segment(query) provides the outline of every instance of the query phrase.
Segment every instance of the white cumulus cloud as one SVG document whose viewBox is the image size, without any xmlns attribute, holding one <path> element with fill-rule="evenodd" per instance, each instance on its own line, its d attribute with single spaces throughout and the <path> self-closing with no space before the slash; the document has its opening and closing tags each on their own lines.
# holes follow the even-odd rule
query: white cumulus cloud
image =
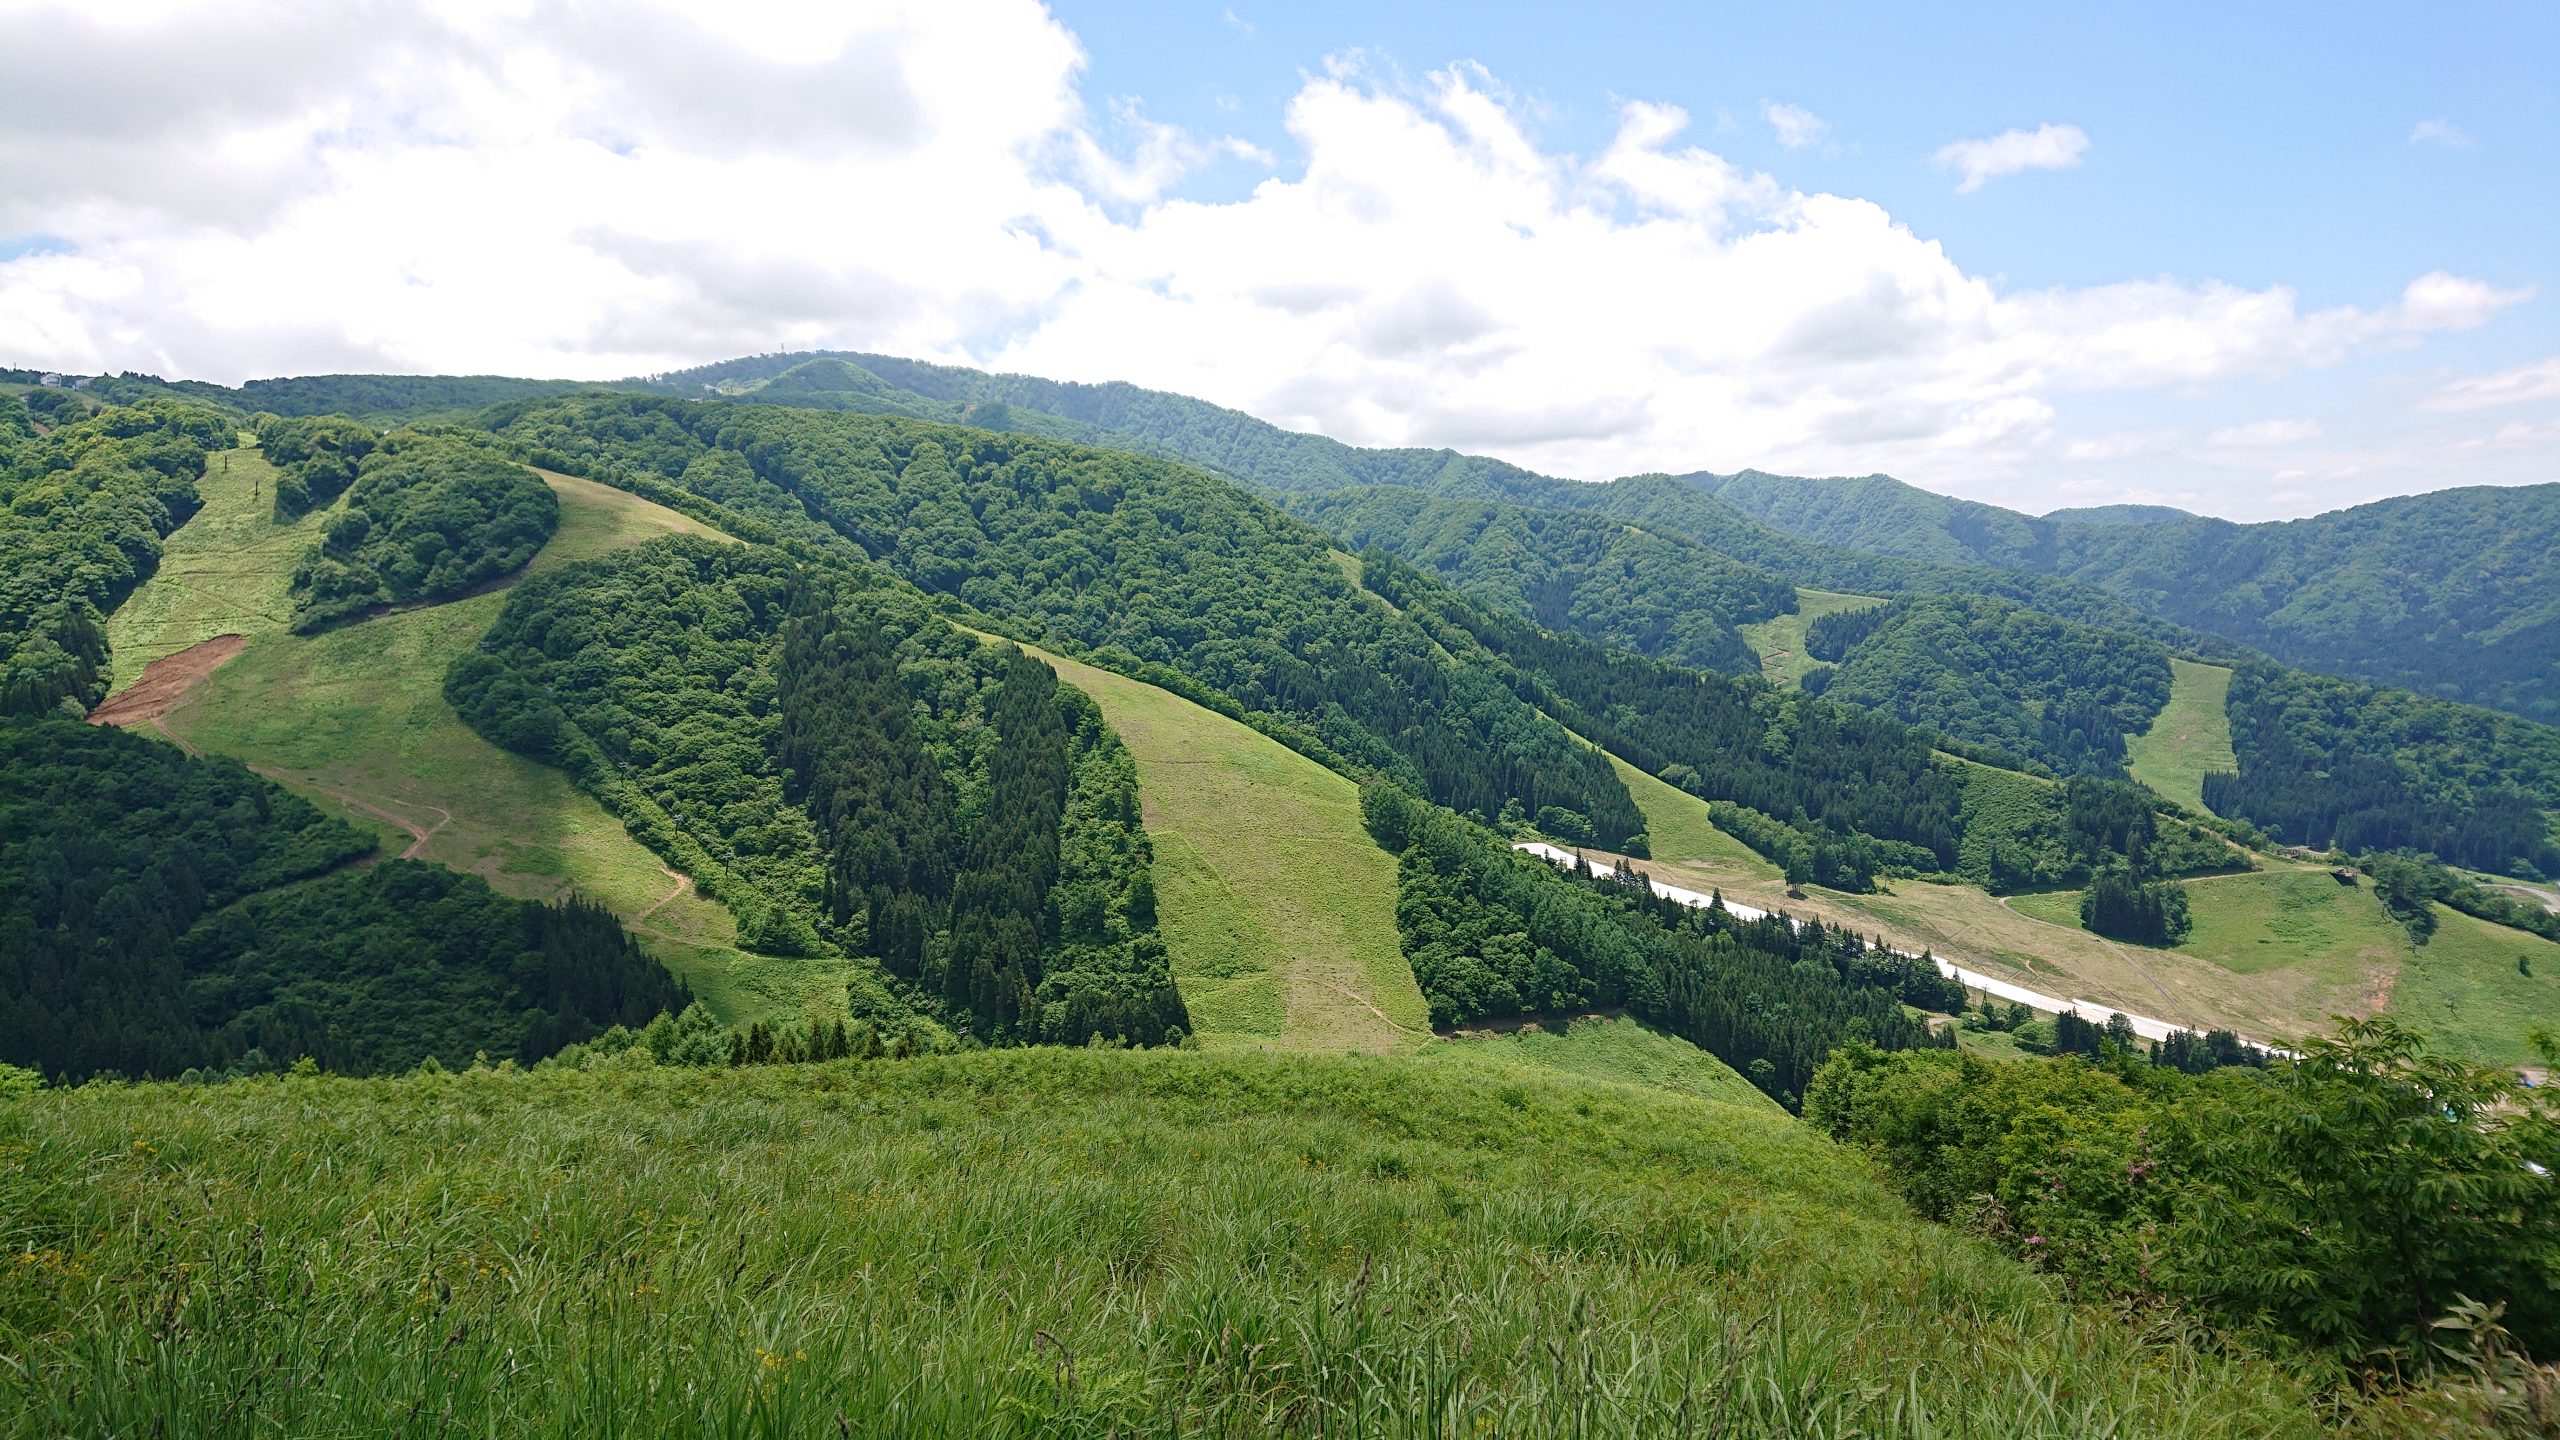
<svg viewBox="0 0 2560 1440">
<path fill-rule="evenodd" d="M 1957 193 L 1973 193 L 1991 180 L 2031 170 L 2059 170 L 2078 166 L 2090 146 L 2088 136 L 2076 125 L 2046 123 L 2033 130 L 2013 129 L 1989 138 L 1962 140 L 1945 145 L 1933 158 L 1938 165 L 1961 172 Z"/>
<path fill-rule="evenodd" d="M 1788 149 L 1800 149 L 1819 142 L 1828 130 L 1827 122 L 1803 107 L 1771 101 L 1763 106 L 1763 117 L 1772 128 L 1781 146 Z"/>
<path fill-rule="evenodd" d="M 648 0 L 604 16 L 579 0 L 350 8 L 327 0 L 168 0 L 152 11 L 55 3 L 0 6 L 0 257 L 0 330 L 0 362 L 223 379 L 342 369 L 609 378 L 781 348 L 843 347 L 1177 390 L 1358 443 L 1456 447 L 1576 477 L 1755 466 L 1818 473 L 1874 472 L 2031 501 L 2050 464 L 2165 464 L 2176 435 L 2136 442 L 2067 434 L 2075 397 L 2263 380 L 2493 319 L 2529 293 L 2439 272 L 2362 303 L 2305 308 L 2291 288 L 2158 279 L 2023 290 L 1984 276 L 1868 199 L 1803 190 L 1715 153 L 1679 106 L 1626 100 L 1605 140 L 1577 153 L 1542 138 L 1534 109 L 1481 67 L 1459 64 L 1414 78 L 1342 56 L 1301 79 L 1276 154 L 1150 119 L 1135 100 L 1089 101 L 1079 40 L 1033 0 L 915 0 L 850 7 L 810 0 Z M 1203 201 L 1183 189 L 1201 166 L 1240 162 L 1264 172 L 1245 194 Z M 2033 165 L 2001 140 L 1959 166 L 1970 179 Z"/>
<path fill-rule="evenodd" d="M 2274 419 L 2214 429 L 2207 437 L 2207 444 L 2220 448 L 2257 448 L 2295 444 L 2318 438 L 2325 432 L 2316 420 L 2297 419 Z"/>
</svg>

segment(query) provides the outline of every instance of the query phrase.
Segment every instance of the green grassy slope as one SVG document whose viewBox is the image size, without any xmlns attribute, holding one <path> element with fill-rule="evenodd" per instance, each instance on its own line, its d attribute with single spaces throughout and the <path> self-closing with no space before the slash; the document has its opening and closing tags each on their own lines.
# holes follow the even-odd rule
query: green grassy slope
<svg viewBox="0 0 2560 1440">
<path fill-rule="evenodd" d="M 1609 760 L 1647 821 L 1647 836 L 1652 857 L 1658 861 L 1709 866 L 1783 888 L 1783 871 L 1713 824 L 1706 802 L 1612 755 Z"/>
<path fill-rule="evenodd" d="M 1884 602 L 1881 598 L 1797 587 L 1797 611 L 1760 622 L 1735 627 L 1753 651 L 1761 657 L 1764 677 L 1779 683 L 1800 682 L 1808 672 L 1821 666 L 1805 652 L 1805 631 L 1812 622 L 1827 614 L 1871 608 Z"/>
<path fill-rule="evenodd" d="M 252 635 L 283 630 L 291 614 L 290 581 L 295 564 L 317 539 L 329 516 L 325 510 L 308 513 L 285 526 L 271 519 L 276 471 L 253 446 L 213 454 L 198 487 L 203 507 L 166 541 L 157 571 L 109 617 L 108 627 L 118 692 L 129 686 L 149 663 L 222 634 Z"/>
<path fill-rule="evenodd" d="M 480 874 L 505 893 L 547 898 L 571 887 L 611 907 L 642 931 L 644 942 L 729 1021 L 796 1014 L 810 996 L 840 1005 L 841 977 L 823 963 L 754 957 L 734 949 L 734 922 L 724 908 L 696 896 L 604 810 L 554 770 L 496 748 L 466 728 L 441 698 L 442 677 L 452 660 L 478 642 L 506 599 L 503 591 L 374 619 L 306 639 L 283 630 L 280 610 L 253 630 L 242 654 L 197 687 L 165 720 L 172 735 L 202 750 L 236 756 L 383 835 L 387 855 L 415 849 L 417 858 Z M 560 529 L 528 569 L 538 572 L 674 532 L 703 532 L 697 523 L 618 490 L 567 477 L 549 476 L 563 503 Z M 207 509 L 171 538 L 172 557 L 230 542 L 230 526 L 195 535 L 196 524 L 237 511 L 239 487 L 264 478 L 235 472 L 207 480 Z M 243 565 L 229 576 L 233 594 L 259 594 L 274 572 Z M 183 615 L 185 605 L 155 598 L 156 576 L 124 608 Z M 254 552 L 287 575 L 299 549 L 261 546 Z"/>
<path fill-rule="evenodd" d="M 2147 732 L 2127 738 L 2127 770 L 2131 777 L 2166 797 L 2201 812 L 2205 810 L 2201 783 L 2206 772 L 2237 770 L 2226 706 L 2231 677 L 2231 669 L 2172 658 L 2173 685 L 2170 698 Z"/>
<path fill-rule="evenodd" d="M 1154 847 L 1160 921 L 1178 986 L 1204 1046 L 1388 1051 L 1420 1043 L 1429 1036 L 1427 1008 L 1401 950 L 1395 922 L 1395 861 L 1378 848 L 1361 823 L 1356 785 L 1260 733 L 1158 688 L 1046 652 L 1035 652 L 1096 701 L 1137 762 L 1145 828 Z"/>
<path fill-rule="evenodd" d="M 0 1371 L 0 1432 L 32 1434 L 726 1434 L 1638 1435 L 1673 1434 L 2259 1437 L 2320 1434 L 2309 1395 L 2265 1366 L 2204 1355 L 2061 1302 L 2053 1285 L 1979 1243 L 1916 1220 L 1855 1157 L 1767 1111 L 1555 1077 L 1537 1086 L 1405 1058 L 1047 1051 L 732 1071 L 618 1070 L 102 1088 L 43 1094 L 0 1107 L 0 1299 L 14 1362 Z"/>
<path fill-rule="evenodd" d="M 2425 946 L 2412 946 L 2406 930 L 2384 912 L 2367 884 L 2343 888 L 2323 869 L 2290 869 L 2186 881 L 2195 928 L 2188 939 L 2170 952 L 2121 945 L 2151 967 L 2169 971 L 2193 960 L 2247 980 L 2270 1008 L 2262 1024 L 2280 1035 L 2319 1025 L 2331 1014 L 2388 1011 L 2428 1033 L 2446 1051 L 2479 1063 L 2522 1063 L 2533 1058 L 2527 1038 L 2536 1024 L 2560 1029 L 2560 944 L 2438 907 L 2439 929 Z M 2078 891 L 2018 897 L 2014 908 L 2060 927 L 2078 930 Z M 2518 971 L 2520 957 L 2532 973 Z"/>
<path fill-rule="evenodd" d="M 1465 1032 L 1422 1050 L 1423 1058 L 1481 1073 L 1544 1081 L 1560 1072 L 1584 1079 L 1610 1081 L 1782 1114 L 1781 1107 L 1722 1061 L 1682 1039 L 1630 1018 L 1578 1017 L 1560 1030 L 1527 1025 L 1509 1033 Z"/>
<path fill-rule="evenodd" d="M 2390 998 L 2390 1011 L 2432 1036 L 2451 1052 L 2490 1063 L 2517 1064 L 2537 1063 L 2529 1038 L 2537 1024 L 2560 1034 L 2560 945 L 2538 936 L 2461 914 L 2438 905 L 2436 931 L 2425 946 L 2415 947 L 2401 968 Z"/>
</svg>

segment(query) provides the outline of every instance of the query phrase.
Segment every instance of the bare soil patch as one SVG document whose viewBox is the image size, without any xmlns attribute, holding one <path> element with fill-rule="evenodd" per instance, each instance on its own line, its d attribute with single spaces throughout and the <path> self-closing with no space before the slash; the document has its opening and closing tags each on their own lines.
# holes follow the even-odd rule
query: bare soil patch
<svg viewBox="0 0 2560 1440">
<path fill-rule="evenodd" d="M 241 652 L 247 642 L 245 636 L 224 633 L 150 663 L 136 682 L 90 713 L 89 723 L 125 726 L 147 723 L 156 724 L 199 683 Z"/>
</svg>

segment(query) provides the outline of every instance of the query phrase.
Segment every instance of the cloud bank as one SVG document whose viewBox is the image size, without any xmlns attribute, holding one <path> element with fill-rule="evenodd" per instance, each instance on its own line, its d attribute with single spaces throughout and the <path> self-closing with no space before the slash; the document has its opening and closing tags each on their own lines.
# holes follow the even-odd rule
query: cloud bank
<svg viewBox="0 0 2560 1440">
<path fill-rule="evenodd" d="M 455 371 L 608 378 L 778 348 L 858 347 L 1082 380 L 1124 379 L 1198 395 L 1360 444 L 1450 445 L 1577 477 L 1702 468 L 1892 473 L 1995 498 L 2067 452 L 2056 413 L 2075 396 L 2271 378 L 2491 319 L 2526 294 L 2436 272 L 2375 303 L 2305 308 L 2290 289 L 2154 280 L 2019 291 L 1972 272 L 1869 200 L 1799 190 L 1703 148 L 1679 107 L 1628 100 L 1606 142 L 1581 155 L 1551 148 L 1497 76 L 1460 64 L 1410 82 L 1343 59 L 1305 77 L 1286 111 L 1287 155 L 1151 121 L 1136 100 L 1087 98 L 1078 39 L 1030 0 L 964 0 L 851 7 L 758 0 L 595 9 L 570 2 L 167 4 L 116 7 L 26 4 L 0 8 L 0 257 L 0 355 L 0 360 L 224 379 L 330 370 Z M 2078 163 L 2087 137 L 2055 125 L 1946 147 L 1968 190 L 1997 176 Z M 1218 204 L 1184 197 L 1182 182 L 1209 165 L 1243 166 L 1259 183 Z M 1789 144 L 1820 140 L 1819 119 L 1775 104 L 1764 115 Z"/>
</svg>

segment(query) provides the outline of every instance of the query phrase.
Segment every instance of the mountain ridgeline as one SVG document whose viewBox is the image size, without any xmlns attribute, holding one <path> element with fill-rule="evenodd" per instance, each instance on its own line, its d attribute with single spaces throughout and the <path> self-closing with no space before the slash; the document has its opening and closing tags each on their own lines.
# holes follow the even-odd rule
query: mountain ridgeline
<svg viewBox="0 0 2560 1440">
<path fill-rule="evenodd" d="M 2560 485 L 2464 488 L 2385 500 L 2301 520 L 2248 525 L 2191 515 L 2060 512 L 2041 518 L 1933 494 L 1877 475 L 1856 480 L 1809 480 L 1748 472 L 1686 479 L 1751 516 L 1827 545 L 1937 563 L 1992 566 L 2084 583 L 2121 597 L 2146 613 L 2248 645 L 2294 665 L 2504 710 L 2547 723 L 2560 722 Z"/>
</svg>

